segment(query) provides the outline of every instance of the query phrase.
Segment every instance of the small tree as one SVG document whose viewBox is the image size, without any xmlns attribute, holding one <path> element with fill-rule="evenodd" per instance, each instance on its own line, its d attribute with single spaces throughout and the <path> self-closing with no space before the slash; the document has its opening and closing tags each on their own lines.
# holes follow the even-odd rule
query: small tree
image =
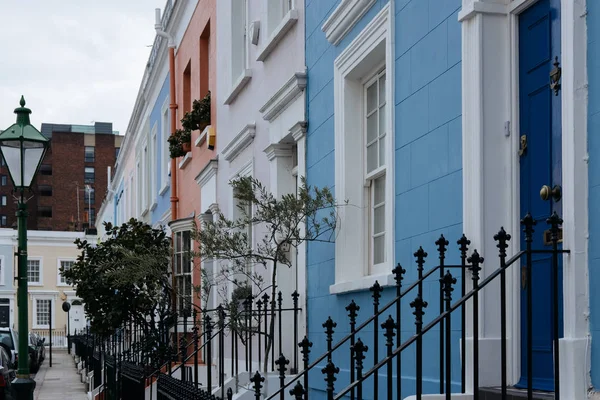
<svg viewBox="0 0 600 400">
<path fill-rule="evenodd" d="M 171 288 L 169 277 L 169 266 L 171 251 L 170 241 L 163 230 L 154 229 L 142 222 L 132 219 L 119 227 L 105 222 L 107 239 L 95 245 L 79 238 L 75 242 L 81 252 L 72 268 L 65 270 L 61 267 L 61 272 L 68 283 L 76 286 L 76 295 L 83 300 L 86 314 L 90 320 L 92 331 L 101 335 L 108 335 L 113 333 L 125 323 L 133 320 L 139 325 L 145 327 L 146 333 L 153 324 L 155 314 L 165 314 L 169 309 Z M 149 314 L 153 321 L 148 325 L 146 318 Z"/>
<path fill-rule="evenodd" d="M 261 292 L 268 289 L 259 273 L 253 270 L 253 266 L 271 267 L 271 316 L 275 311 L 275 301 L 277 286 L 277 270 L 280 265 L 291 267 L 290 248 L 304 242 L 333 241 L 338 219 L 338 206 L 331 191 L 327 188 L 308 187 L 303 177 L 297 194 L 286 194 L 277 198 L 265 188 L 259 180 L 251 177 L 243 177 L 230 181 L 234 195 L 237 201 L 241 216 L 235 220 L 227 218 L 220 212 L 215 221 L 206 222 L 200 229 L 194 229 L 193 236 L 199 245 L 196 257 L 225 262 L 226 266 L 212 275 L 203 270 L 203 275 L 201 291 L 205 305 L 213 288 L 219 289 L 225 283 L 231 283 L 235 286 L 242 288 L 250 283 L 254 284 Z M 272 317 L 269 328 L 269 337 L 266 348 L 264 369 L 267 370 L 269 352 L 272 348 L 274 335 L 274 321 Z M 262 235 L 253 244 L 249 243 L 247 231 L 243 228 L 254 225 Z M 221 292 L 222 301 L 227 305 L 231 304 L 225 293 Z M 238 306 L 234 304 L 236 311 Z"/>
</svg>

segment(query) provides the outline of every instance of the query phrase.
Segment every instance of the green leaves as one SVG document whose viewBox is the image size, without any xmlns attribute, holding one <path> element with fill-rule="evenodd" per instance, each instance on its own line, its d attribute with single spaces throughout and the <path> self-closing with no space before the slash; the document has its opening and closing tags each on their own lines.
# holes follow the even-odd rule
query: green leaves
<svg viewBox="0 0 600 400">
<path fill-rule="evenodd" d="M 251 177 L 242 177 L 230 181 L 239 211 L 236 219 L 230 219 L 219 213 L 214 219 L 193 232 L 193 237 L 199 244 L 196 256 L 201 258 L 224 261 L 227 266 L 223 267 L 215 274 L 203 278 L 202 289 L 204 297 L 208 296 L 207 292 L 225 281 L 234 282 L 244 276 L 243 283 L 247 280 L 254 282 L 262 291 L 262 275 L 254 272 L 251 267 L 255 265 L 270 265 L 274 268 L 281 264 L 291 267 L 292 263 L 290 248 L 307 241 L 334 241 L 338 217 L 338 206 L 331 191 L 327 188 L 319 188 L 307 186 L 305 178 L 301 178 L 301 186 L 296 193 L 285 194 L 277 199 L 258 179 Z M 254 237 L 250 243 L 248 226 L 253 227 Z"/>
<path fill-rule="evenodd" d="M 154 229 L 142 222 L 133 219 L 120 226 L 105 225 L 107 239 L 97 245 L 80 239 L 75 242 L 81 252 L 76 262 L 69 270 L 61 272 L 68 282 L 75 285 L 77 295 L 84 301 L 86 314 L 91 321 L 92 330 L 99 334 L 109 334 L 130 319 L 145 321 L 145 317 L 153 313 L 170 290 L 169 274 L 170 250 L 170 240 L 162 230 Z"/>
</svg>

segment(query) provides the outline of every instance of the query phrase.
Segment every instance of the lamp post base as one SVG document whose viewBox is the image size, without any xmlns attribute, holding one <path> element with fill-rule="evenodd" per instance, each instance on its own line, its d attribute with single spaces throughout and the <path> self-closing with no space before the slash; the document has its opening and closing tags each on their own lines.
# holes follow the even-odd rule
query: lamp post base
<svg viewBox="0 0 600 400">
<path fill-rule="evenodd" d="M 28 376 L 24 377 L 17 375 L 17 378 L 11 382 L 13 388 L 16 395 L 16 400 L 33 400 L 34 390 L 36 386 L 36 382 Z"/>
</svg>

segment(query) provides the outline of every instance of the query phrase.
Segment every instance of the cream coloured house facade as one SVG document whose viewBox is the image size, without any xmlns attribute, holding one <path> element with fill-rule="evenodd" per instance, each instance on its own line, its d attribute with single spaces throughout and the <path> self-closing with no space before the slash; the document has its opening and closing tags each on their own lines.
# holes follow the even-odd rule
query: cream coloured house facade
<svg viewBox="0 0 600 400">
<path fill-rule="evenodd" d="M 82 232 L 34 231 L 28 231 L 28 303 L 29 329 L 47 337 L 51 319 L 53 333 L 57 339 L 52 341 L 57 345 L 63 345 L 64 337 L 69 326 L 71 332 L 85 328 L 86 322 L 83 310 L 83 306 L 76 295 L 74 288 L 66 283 L 64 278 L 60 273 L 60 266 L 69 267 L 75 262 L 80 252 L 74 242 L 78 238 L 84 239 L 90 242 L 96 241 L 96 236 L 87 236 Z M 17 231 L 12 229 L 0 229 L 0 325 L 12 327 L 18 331 L 18 321 L 17 288 L 15 282 L 17 267 L 15 254 L 17 250 Z M 71 309 L 68 315 L 62 309 L 62 304 L 66 301 L 72 304 Z"/>
</svg>

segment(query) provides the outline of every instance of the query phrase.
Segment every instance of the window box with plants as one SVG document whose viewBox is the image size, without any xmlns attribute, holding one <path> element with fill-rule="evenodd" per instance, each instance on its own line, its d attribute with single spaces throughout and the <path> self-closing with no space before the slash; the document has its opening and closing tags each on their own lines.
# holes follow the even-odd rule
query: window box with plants
<svg viewBox="0 0 600 400">
<path fill-rule="evenodd" d="M 168 138 L 170 155 L 171 158 L 175 158 L 185 156 L 188 151 L 191 151 L 191 132 L 185 130 L 179 129 L 175 131 L 175 133 Z"/>
<path fill-rule="evenodd" d="M 193 105 L 193 109 L 185 114 L 181 120 L 182 128 L 175 131 L 168 139 L 171 158 L 175 158 L 185 156 L 187 152 L 191 151 L 191 132 L 196 130 L 203 131 L 211 122 L 210 107 L 211 101 L 210 90 L 202 100 L 194 100 Z"/>
</svg>

